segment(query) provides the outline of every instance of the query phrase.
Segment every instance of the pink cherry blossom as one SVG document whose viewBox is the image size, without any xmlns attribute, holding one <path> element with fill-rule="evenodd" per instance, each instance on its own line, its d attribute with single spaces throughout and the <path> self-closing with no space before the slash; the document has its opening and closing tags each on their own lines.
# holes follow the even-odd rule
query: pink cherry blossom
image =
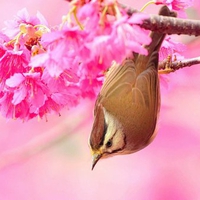
<svg viewBox="0 0 200 200">
<path fill-rule="evenodd" d="M 46 26 L 48 26 L 48 24 L 44 17 L 41 13 L 38 12 L 36 15 L 37 16 L 30 16 L 26 8 L 22 8 L 24 9 L 19 10 L 17 14 L 14 18 L 13 20 L 9 20 L 5 22 L 6 27 L 3 29 L 3 33 L 7 36 L 11 38 L 13 38 L 18 34 L 20 30 L 19 29 L 20 24 L 28 24 L 34 26 L 38 24 L 42 24 Z"/>
<path fill-rule="evenodd" d="M 10 90 L 10 94 L 14 93 L 13 94 L 12 101 L 11 101 L 14 107 L 18 105 L 18 109 L 22 110 L 24 103 L 28 105 L 27 116 L 23 116 L 25 120 L 30 118 L 29 114 L 32 115 L 38 115 L 40 107 L 44 105 L 48 94 L 48 90 L 44 84 L 40 81 L 40 73 L 15 73 L 15 74 L 8 79 L 7 78 L 6 84 L 8 88 L 12 88 Z M 19 116 L 13 116 L 12 117 L 16 118 Z"/>
<path fill-rule="evenodd" d="M 28 65 L 29 59 L 23 52 L 24 51 L 16 51 L 4 49 L 2 47 L 1 53 L 2 51 L 2 55 L 3 54 L 0 59 L 0 78 L 1 82 L 0 84 L 1 90 L 4 90 L 4 84 L 6 80 L 16 73 L 21 72 L 21 73 L 25 72 Z"/>
<path fill-rule="evenodd" d="M 33 57 L 32 58 L 30 64 L 33 67 L 41 66 L 47 69 L 51 77 L 57 77 L 62 73 L 68 71 L 69 71 L 70 74 L 77 73 L 77 67 L 82 60 L 86 60 L 90 56 L 86 53 L 88 52 L 84 45 L 81 45 L 81 42 L 83 42 L 84 36 L 82 32 L 76 28 L 76 29 L 72 30 L 66 29 L 62 31 L 58 31 L 46 34 L 43 36 L 42 41 L 46 46 L 46 52 L 37 55 Z"/>
<path fill-rule="evenodd" d="M 177 42 L 174 40 L 169 36 L 167 36 L 164 41 L 161 47 L 159 54 L 159 59 L 162 60 L 166 59 L 169 56 L 171 56 L 173 61 L 173 59 L 177 60 L 180 60 L 184 58 L 184 57 L 180 54 L 186 50 L 186 45 L 182 44 L 184 43 Z"/>
<path fill-rule="evenodd" d="M 95 37 L 95 39 L 87 43 L 86 42 L 87 47 L 91 50 L 91 56 L 95 58 L 99 56 L 99 63 L 106 66 L 105 69 L 108 66 L 110 66 L 113 60 L 120 63 L 124 58 L 132 52 L 137 52 L 143 54 L 147 54 L 147 53 L 146 49 L 141 45 L 144 44 L 149 44 L 151 41 L 146 31 L 142 30 L 142 29 L 135 25 L 131 25 L 129 20 L 126 16 L 112 24 L 108 23 L 104 25 L 105 32 L 102 32 L 102 34 Z M 98 51 L 92 51 L 92 49 L 98 49 Z M 112 51 L 114 47 L 115 51 Z"/>
</svg>

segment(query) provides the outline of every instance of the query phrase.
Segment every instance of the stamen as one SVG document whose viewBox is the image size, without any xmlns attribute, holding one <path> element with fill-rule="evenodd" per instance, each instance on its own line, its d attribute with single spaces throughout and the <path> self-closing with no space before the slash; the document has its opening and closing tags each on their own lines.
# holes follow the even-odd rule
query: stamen
<svg viewBox="0 0 200 200">
<path fill-rule="evenodd" d="M 102 13 L 99 23 L 100 25 L 104 26 L 104 22 L 106 17 L 107 9 L 108 11 L 108 6 L 105 6 L 102 12 Z"/>
<path fill-rule="evenodd" d="M 152 4 L 155 4 L 155 0 L 154 2 L 153 0 L 148 2 L 140 9 L 141 12 L 145 10 L 143 9 L 146 9 L 146 7 Z"/>
<path fill-rule="evenodd" d="M 71 21 L 71 16 L 73 13 L 76 22 L 82 31 L 84 29 L 82 25 L 79 21 L 76 14 L 77 14 L 77 7 L 75 6 L 73 6 L 71 10 L 70 10 L 66 16 L 63 16 L 62 21 L 62 22 L 59 29 L 62 30 L 64 26 L 64 25 L 67 21 L 70 25 Z"/>
<path fill-rule="evenodd" d="M 78 19 L 76 13 L 77 15 L 77 7 L 75 7 L 74 11 L 73 9 L 73 14 L 75 19 L 81 30 L 84 30 L 84 27 L 83 26 Z"/>
<path fill-rule="evenodd" d="M 39 24 L 37 25 L 35 25 L 34 28 L 39 28 L 38 31 L 34 32 L 37 34 L 41 36 L 43 35 L 40 35 L 40 33 L 44 33 L 51 32 L 51 30 L 47 27 L 45 25 Z"/>
</svg>

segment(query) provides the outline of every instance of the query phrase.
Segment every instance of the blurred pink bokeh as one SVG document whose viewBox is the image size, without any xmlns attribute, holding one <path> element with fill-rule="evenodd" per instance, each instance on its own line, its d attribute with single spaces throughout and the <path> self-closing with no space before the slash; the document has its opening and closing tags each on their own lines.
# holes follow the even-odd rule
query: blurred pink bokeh
<svg viewBox="0 0 200 200">
<path fill-rule="evenodd" d="M 100 161 L 92 172 L 90 151 L 87 144 L 88 137 L 92 126 L 92 112 L 94 101 L 85 100 L 76 108 L 69 110 L 63 110 L 61 117 L 57 116 L 48 116 L 48 121 L 34 119 L 28 122 L 15 121 L 13 120 L 8 121 L 0 116 L 1 129 L 0 134 L 0 199 L 5 200 L 23 200 L 27 199 L 32 200 L 53 200 L 57 199 L 62 200 L 68 199 L 73 200 L 111 200 L 109 199 L 119 200 L 123 199 L 128 200 L 193 200 L 200 199 L 200 95 L 200 66 L 192 66 L 191 68 L 183 69 L 167 76 L 168 80 L 168 88 L 162 90 L 162 104 L 159 123 L 159 131 L 157 136 L 153 142 L 148 147 L 141 151 L 131 155 L 115 157 Z M 52 25 L 60 22 L 61 18 L 67 11 L 68 7 L 67 3 L 61 0 L 57 1 L 21 0 L 17 1 L 11 0 L 3 0 L 0 7 L 1 17 L 0 26 L 3 27 L 3 21 L 7 19 L 11 19 L 16 12 L 23 7 L 27 7 L 28 11 L 33 15 L 38 10 L 43 14 Z M 198 56 L 200 40 L 180 36 L 179 38 L 188 42 L 188 51 L 184 54 L 187 58 Z M 199 18 L 200 11 L 195 8 L 191 11 L 193 17 Z M 145 0 L 137 2 L 137 8 L 141 7 Z M 148 10 L 154 12 L 155 6 L 150 6 Z M 135 6 L 136 0 L 130 3 Z M 198 6 L 199 0 L 194 2 Z M 122 1 L 128 5 L 128 1 Z"/>
</svg>

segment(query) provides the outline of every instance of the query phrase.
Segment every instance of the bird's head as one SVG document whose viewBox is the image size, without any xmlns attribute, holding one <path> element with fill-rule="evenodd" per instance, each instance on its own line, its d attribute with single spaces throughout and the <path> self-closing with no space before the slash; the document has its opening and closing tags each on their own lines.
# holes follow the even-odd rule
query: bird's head
<svg viewBox="0 0 200 200">
<path fill-rule="evenodd" d="M 99 107 L 96 112 L 95 118 L 91 134 L 89 139 L 89 143 L 92 153 L 93 157 L 92 170 L 100 158 L 106 158 L 114 155 L 123 154 L 124 149 L 126 144 L 125 137 L 121 123 L 110 113 L 102 106 L 99 106 Z"/>
</svg>

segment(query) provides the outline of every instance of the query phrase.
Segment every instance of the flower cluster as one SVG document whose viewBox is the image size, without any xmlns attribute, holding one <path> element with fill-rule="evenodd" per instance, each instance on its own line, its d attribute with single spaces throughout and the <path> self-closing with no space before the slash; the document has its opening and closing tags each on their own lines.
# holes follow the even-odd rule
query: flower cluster
<svg viewBox="0 0 200 200">
<path fill-rule="evenodd" d="M 103 80 L 103 74 L 111 64 L 113 60 L 120 63 L 123 59 L 133 51 L 147 55 L 146 49 L 142 45 L 151 43 L 148 33 L 135 25 L 141 23 L 145 16 L 140 14 L 130 17 L 119 7 L 116 1 L 91 1 L 87 2 L 81 1 L 72 2 L 72 8 L 67 16 L 64 17 L 62 24 L 56 27 L 49 27 L 43 16 L 39 13 L 34 17 L 29 16 L 28 11 L 24 9 L 18 12 L 14 20 L 6 21 L 6 26 L 0 34 L 0 112 L 7 118 L 19 118 L 23 120 L 28 120 L 37 116 L 42 117 L 48 113 L 54 112 L 59 113 L 62 108 L 75 106 L 79 102 L 80 98 L 91 97 L 95 97 Z M 75 20 L 72 19 L 73 15 Z"/>
<path fill-rule="evenodd" d="M 56 27 L 50 27 L 44 17 L 39 12 L 32 18 L 25 8 L 19 11 L 14 20 L 6 21 L 6 26 L 0 33 L 0 112 L 7 118 L 28 120 L 37 116 L 41 118 L 47 114 L 52 112 L 59 113 L 62 108 L 76 106 L 81 98 L 87 97 L 92 98 L 96 96 L 102 83 L 105 72 L 111 65 L 113 61 L 121 63 L 124 58 L 135 52 L 142 54 L 147 55 L 147 51 L 143 46 L 150 44 L 151 40 L 147 32 L 138 26 L 147 16 L 141 13 L 133 14 L 130 18 L 115 0 L 93 0 L 91 1 L 78 0 L 71 2 L 72 7 L 68 14 L 63 19 L 62 23 Z"/>
</svg>

